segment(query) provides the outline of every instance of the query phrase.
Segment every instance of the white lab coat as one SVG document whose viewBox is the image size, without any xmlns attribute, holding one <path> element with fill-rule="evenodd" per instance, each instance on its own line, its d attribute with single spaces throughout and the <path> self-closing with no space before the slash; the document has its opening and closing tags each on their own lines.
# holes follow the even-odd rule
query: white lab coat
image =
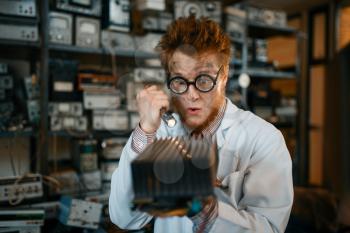
<svg viewBox="0 0 350 233">
<path fill-rule="evenodd" d="M 273 126 L 250 112 L 239 109 L 227 99 L 227 105 L 223 119 L 216 133 L 219 160 L 217 172 L 217 176 L 227 188 L 216 188 L 215 192 L 218 200 L 218 216 L 213 225 L 210 232 L 224 233 L 229 232 L 256 232 L 260 233 L 277 232 L 284 232 L 289 218 L 293 200 L 292 166 L 290 156 L 281 133 Z M 112 222 L 124 229 L 140 229 L 153 218 L 149 214 L 137 211 L 131 211 L 129 207 L 133 196 L 130 162 L 138 156 L 131 148 L 132 137 L 130 137 L 122 153 L 119 165 L 112 177 L 111 190 L 109 202 L 109 211 Z M 192 232 L 192 221 L 186 217 L 172 217 L 168 218 L 156 218 L 154 232 L 159 233 L 165 233 L 179 232 L 183 233 Z M 157 138 L 168 136 L 178 136 L 185 135 L 186 131 L 177 116 L 178 124 L 173 128 L 168 128 L 162 123 L 157 132 Z"/>
</svg>

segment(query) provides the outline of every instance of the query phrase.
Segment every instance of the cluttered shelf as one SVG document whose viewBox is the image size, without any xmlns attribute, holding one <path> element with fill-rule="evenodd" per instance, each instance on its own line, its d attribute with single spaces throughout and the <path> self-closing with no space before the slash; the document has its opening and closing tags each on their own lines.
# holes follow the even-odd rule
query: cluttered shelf
<svg viewBox="0 0 350 233">
<path fill-rule="evenodd" d="M 289 36 L 294 35 L 297 31 L 296 29 L 288 27 L 283 27 L 271 25 L 263 24 L 255 22 L 249 22 L 247 27 L 248 31 L 248 35 L 252 37 L 266 38 L 276 36 Z"/>
<path fill-rule="evenodd" d="M 1 34 L 0 45 L 3 46 L 18 47 L 16 46 L 22 47 L 37 48 L 40 46 L 39 37 L 39 31 L 37 25 L 39 21 L 38 17 L 9 17 L 0 15 L 0 30 Z"/>
</svg>

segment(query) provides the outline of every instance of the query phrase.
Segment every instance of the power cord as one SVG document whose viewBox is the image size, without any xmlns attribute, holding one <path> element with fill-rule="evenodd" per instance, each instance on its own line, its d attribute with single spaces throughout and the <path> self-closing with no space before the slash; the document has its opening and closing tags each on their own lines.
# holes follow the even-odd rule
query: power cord
<svg viewBox="0 0 350 233">
<path fill-rule="evenodd" d="M 11 206 L 14 206 L 20 204 L 25 198 L 25 194 L 27 190 L 25 190 L 23 186 L 20 185 L 20 182 L 24 179 L 28 177 L 31 178 L 31 177 L 35 177 L 38 175 L 36 174 L 31 173 L 27 173 L 23 175 L 18 177 L 13 184 L 13 187 L 9 189 L 8 196 L 8 201 Z M 54 188 L 59 189 L 61 186 L 60 182 L 55 178 L 50 176 L 42 176 L 42 180 L 43 184 L 50 186 L 54 186 Z"/>
</svg>

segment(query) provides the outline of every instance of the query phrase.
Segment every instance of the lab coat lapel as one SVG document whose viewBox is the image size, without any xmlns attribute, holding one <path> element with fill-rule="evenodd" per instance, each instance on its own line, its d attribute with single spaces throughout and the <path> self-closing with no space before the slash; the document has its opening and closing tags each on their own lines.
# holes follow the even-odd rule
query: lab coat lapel
<svg viewBox="0 0 350 233">
<path fill-rule="evenodd" d="M 228 100 L 226 110 L 221 124 L 216 134 L 217 138 L 218 154 L 218 161 L 217 178 L 222 181 L 226 176 L 235 170 L 238 163 L 237 158 L 234 153 L 233 147 L 232 136 L 237 128 L 237 122 L 239 121 L 238 117 L 239 109 Z"/>
<path fill-rule="evenodd" d="M 225 113 L 219 128 L 218 129 L 216 133 L 218 150 L 220 151 L 224 146 L 225 142 L 226 144 L 226 139 L 227 133 L 228 131 L 237 119 L 237 114 L 236 114 L 239 109 L 228 99 L 227 100 L 227 104 Z"/>
</svg>

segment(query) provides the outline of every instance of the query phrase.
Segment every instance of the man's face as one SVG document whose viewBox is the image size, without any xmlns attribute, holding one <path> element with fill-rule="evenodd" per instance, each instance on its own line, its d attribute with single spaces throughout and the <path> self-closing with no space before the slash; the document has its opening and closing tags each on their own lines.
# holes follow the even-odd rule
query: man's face
<svg viewBox="0 0 350 233">
<path fill-rule="evenodd" d="M 181 94 L 172 94 L 172 101 L 182 120 L 185 125 L 192 130 L 201 131 L 214 119 L 225 100 L 225 89 L 227 78 L 227 70 L 225 66 L 219 62 L 218 56 L 216 54 L 210 53 L 203 54 L 199 56 L 190 56 L 180 51 L 176 51 L 173 55 L 169 62 L 169 66 L 170 78 L 177 76 L 181 76 L 188 81 L 192 81 L 201 74 L 209 75 L 215 79 L 217 75 L 216 86 L 210 91 L 205 93 L 196 89 L 194 85 L 190 85 L 185 93 Z M 223 66 L 219 73 L 218 72 L 221 66 Z"/>
</svg>

